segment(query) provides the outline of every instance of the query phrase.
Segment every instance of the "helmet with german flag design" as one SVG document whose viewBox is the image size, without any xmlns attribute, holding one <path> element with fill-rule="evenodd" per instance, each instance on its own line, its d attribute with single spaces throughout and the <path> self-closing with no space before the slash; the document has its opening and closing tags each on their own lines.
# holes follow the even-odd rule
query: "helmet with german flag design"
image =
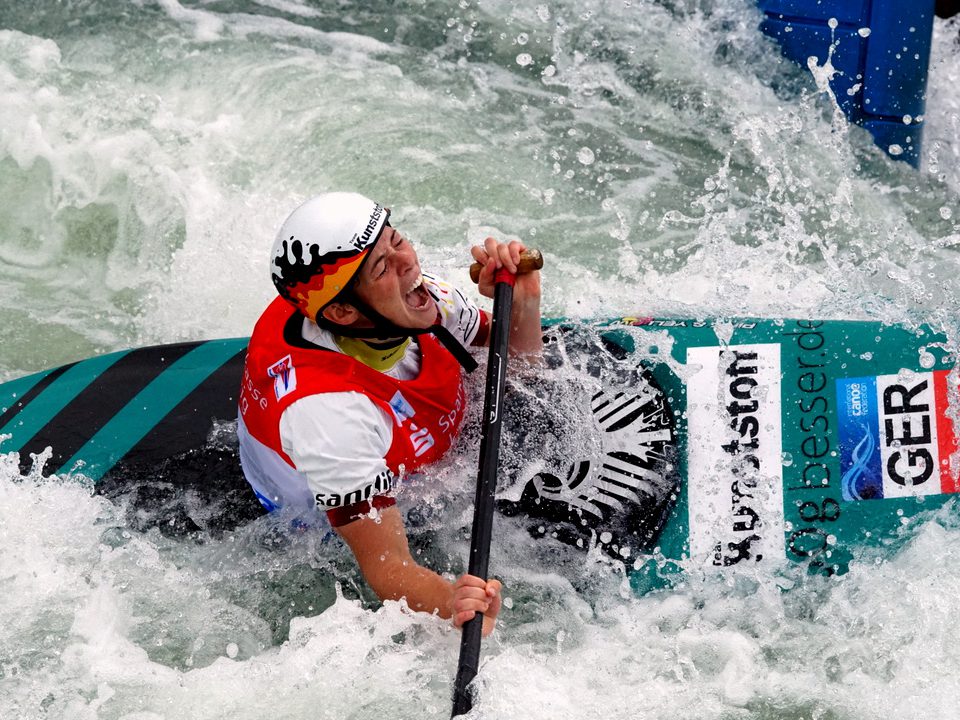
<svg viewBox="0 0 960 720">
<path fill-rule="evenodd" d="M 273 247 L 271 265 L 272 280 L 280 295 L 311 320 L 315 320 L 324 307 L 335 300 L 357 274 L 375 244 L 389 217 L 389 210 L 360 194 L 348 192 L 330 192 L 310 198 L 293 211 L 280 228 Z"/>
</svg>

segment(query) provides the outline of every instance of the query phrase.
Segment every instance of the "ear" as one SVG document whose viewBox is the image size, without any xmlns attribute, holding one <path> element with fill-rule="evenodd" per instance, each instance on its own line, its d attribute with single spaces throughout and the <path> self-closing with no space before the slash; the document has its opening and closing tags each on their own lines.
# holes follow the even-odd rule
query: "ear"
<svg viewBox="0 0 960 720">
<path fill-rule="evenodd" d="M 329 321 L 348 326 L 354 324 L 361 316 L 358 310 L 351 304 L 334 302 L 326 306 L 321 312 L 322 316 Z"/>
</svg>

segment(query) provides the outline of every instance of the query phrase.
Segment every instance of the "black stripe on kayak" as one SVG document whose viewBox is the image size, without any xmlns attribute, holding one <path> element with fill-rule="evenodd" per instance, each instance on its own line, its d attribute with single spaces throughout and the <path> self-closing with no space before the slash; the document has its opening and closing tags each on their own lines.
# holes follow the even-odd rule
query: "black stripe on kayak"
<svg viewBox="0 0 960 720">
<path fill-rule="evenodd" d="M 0 414 L 0 428 L 4 427 L 19 414 L 20 411 L 24 408 L 56 379 L 76 363 L 72 363 L 57 368 L 51 371 L 31 388 L 17 401 L 4 412 Z"/>
<path fill-rule="evenodd" d="M 41 452 L 50 446 L 53 454 L 45 466 L 46 473 L 71 470 L 60 466 L 69 459 L 138 393 L 177 360 L 200 343 L 193 342 L 150 347 L 130 351 L 97 377 L 29 440 L 23 446 L 20 452 L 20 472 L 29 473 L 33 463 L 30 454 Z"/>
<path fill-rule="evenodd" d="M 112 499 L 126 500 L 128 524 L 142 532 L 154 527 L 166 535 L 177 536 L 200 531 L 216 534 L 245 524 L 265 512 L 242 474 L 233 433 L 237 416 L 237 401 L 243 370 L 245 347 L 214 371 L 162 419 L 97 483 L 97 492 Z M 231 423 L 216 439 L 210 437 L 215 421 Z"/>
<path fill-rule="evenodd" d="M 214 420 L 232 422 L 237 420 L 237 405 L 246 348 L 243 348 L 213 372 L 162 419 L 155 425 L 151 431 L 129 450 L 117 464 L 118 466 L 149 465 L 191 451 L 202 449 L 208 442 Z"/>
</svg>

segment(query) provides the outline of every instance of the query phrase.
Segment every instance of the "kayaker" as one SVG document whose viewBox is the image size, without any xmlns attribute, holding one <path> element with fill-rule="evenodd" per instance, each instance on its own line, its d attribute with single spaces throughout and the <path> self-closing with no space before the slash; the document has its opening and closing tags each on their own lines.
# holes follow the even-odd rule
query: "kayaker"
<svg viewBox="0 0 960 720">
<path fill-rule="evenodd" d="M 352 550 L 365 580 L 381 599 L 405 599 L 410 608 L 452 619 L 457 627 L 483 611 L 485 635 L 493 629 L 501 604 L 501 583 L 464 574 L 453 583 L 415 561 L 409 550 L 405 528 L 392 491 L 401 475 L 422 468 L 443 456 L 449 449 L 463 419 L 465 404 L 463 367 L 476 367 L 467 347 L 486 345 L 490 318 L 453 285 L 422 271 L 417 254 L 408 240 L 389 222 L 390 210 L 357 193 L 334 192 L 316 196 L 295 209 L 279 230 L 271 256 L 271 276 L 279 294 L 258 320 L 250 340 L 239 402 L 240 456 L 244 474 L 267 510 L 287 509 L 298 515 L 321 512 Z M 539 272 L 517 277 L 511 320 L 511 352 L 530 358 L 538 357 L 541 349 Z M 479 280 L 479 293 L 492 298 L 494 270 L 503 266 L 515 272 L 524 244 L 487 238 L 484 245 L 471 248 L 473 258 L 484 265 Z"/>
</svg>

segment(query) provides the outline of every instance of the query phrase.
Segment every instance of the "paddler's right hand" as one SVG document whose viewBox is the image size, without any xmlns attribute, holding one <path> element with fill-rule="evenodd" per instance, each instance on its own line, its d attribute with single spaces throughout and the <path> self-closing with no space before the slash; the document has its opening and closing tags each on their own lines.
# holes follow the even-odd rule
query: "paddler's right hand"
<svg viewBox="0 0 960 720">
<path fill-rule="evenodd" d="M 477 280 L 480 294 L 489 298 L 494 297 L 494 279 L 496 270 L 503 267 L 513 273 L 517 273 L 521 255 L 527 248 L 521 241 L 498 242 L 494 237 L 487 237 L 483 246 L 472 246 L 471 251 L 474 260 L 482 266 L 480 274 Z M 524 299 L 528 296 L 535 298 L 539 304 L 540 292 L 540 274 L 538 269 L 518 275 L 514 286 L 516 300 Z"/>
<path fill-rule="evenodd" d="M 533 364 L 538 364 L 542 351 L 542 335 L 540 309 L 541 287 L 539 269 L 517 275 L 513 286 L 510 339 L 510 353 L 524 357 Z M 488 237 L 482 246 L 473 246 L 470 251 L 475 261 L 483 266 L 478 279 L 478 288 L 481 294 L 487 297 L 494 297 L 496 269 L 504 267 L 513 273 L 517 271 L 521 253 L 526 249 L 524 244 L 516 240 L 505 243 L 498 242 L 495 238 Z"/>
<path fill-rule="evenodd" d="M 501 583 L 494 579 L 487 581 L 475 576 L 464 574 L 454 583 L 453 614 L 453 625 L 458 628 L 473 618 L 477 612 L 483 613 L 483 625 L 482 634 L 485 638 L 491 633 L 495 625 L 497 616 L 501 608 Z"/>
</svg>

